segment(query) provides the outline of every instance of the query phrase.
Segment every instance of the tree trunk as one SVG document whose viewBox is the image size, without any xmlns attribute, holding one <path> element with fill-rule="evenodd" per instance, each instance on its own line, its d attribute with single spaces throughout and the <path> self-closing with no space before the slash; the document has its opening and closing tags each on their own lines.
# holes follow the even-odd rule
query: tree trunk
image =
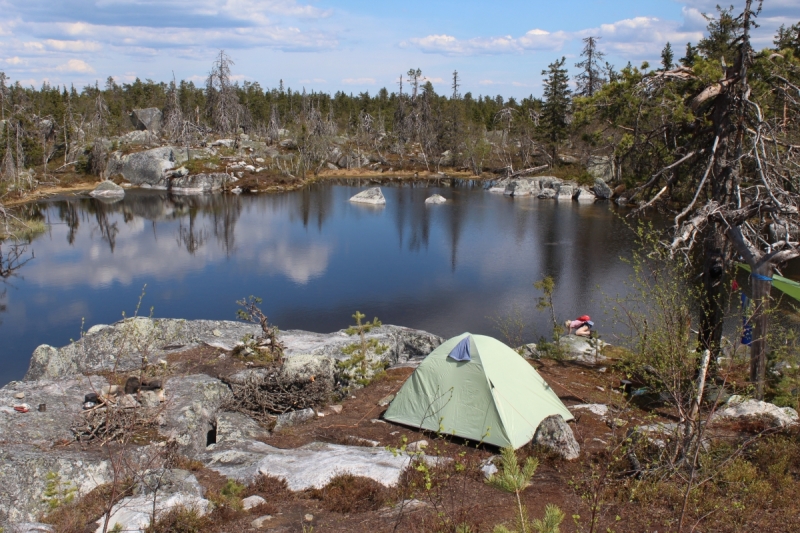
<svg viewBox="0 0 800 533">
<path fill-rule="evenodd" d="M 774 266 L 769 262 L 765 262 L 756 266 L 752 265 L 751 283 L 753 298 L 754 310 L 750 321 L 753 326 L 753 337 L 751 345 L 750 378 L 756 389 L 756 398 L 760 400 L 764 399 L 767 355 L 767 341 L 770 295 Z"/>
<path fill-rule="evenodd" d="M 698 339 L 701 350 L 711 350 L 711 361 L 715 362 L 719 356 L 721 344 L 725 302 L 727 295 L 725 288 L 724 279 L 726 256 L 726 243 L 723 231 L 718 231 L 717 225 L 711 225 L 704 240 L 703 256 L 704 260 L 702 277 L 703 289 L 702 315 Z M 716 367 L 712 362 L 712 368 Z"/>
</svg>

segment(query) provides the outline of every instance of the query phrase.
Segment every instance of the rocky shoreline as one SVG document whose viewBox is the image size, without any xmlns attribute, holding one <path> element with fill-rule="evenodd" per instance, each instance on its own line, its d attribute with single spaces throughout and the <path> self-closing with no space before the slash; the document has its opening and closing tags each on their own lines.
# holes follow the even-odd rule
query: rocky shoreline
<svg viewBox="0 0 800 533">
<path fill-rule="evenodd" d="M 233 387 L 264 376 L 271 369 L 249 355 L 261 328 L 251 323 L 224 321 L 132 318 L 110 325 L 94 325 L 77 341 L 60 348 L 43 345 L 34 351 L 26 377 L 0 388 L 0 525 L 6 531 L 53 531 L 50 526 L 35 522 L 60 505 L 121 481 L 122 471 L 131 484 L 102 512 L 126 531 L 143 531 L 152 519 L 174 508 L 189 507 L 203 515 L 215 506 L 188 465 L 196 465 L 206 471 L 247 485 L 263 474 L 283 479 L 291 491 L 319 489 L 344 472 L 393 487 L 413 458 L 436 464 L 443 458 L 424 455 L 425 440 L 411 443 L 403 454 L 387 449 L 369 438 L 348 435 L 345 442 L 302 441 L 295 446 L 277 447 L 274 442 L 325 416 L 339 416 L 352 393 L 341 370 L 352 366 L 354 335 L 344 330 L 326 334 L 295 330 L 281 331 L 276 340 L 284 346 L 281 370 L 288 383 L 324 383 L 340 395 L 339 403 L 285 411 L 267 424 L 229 406 Z M 384 324 L 366 334 L 365 341 L 382 347 L 369 353 L 369 372 L 406 370 L 405 376 L 444 339 L 428 332 Z M 795 410 L 733 396 L 712 420 L 754 417 L 771 420 L 776 427 L 795 425 L 798 418 Z M 573 336 L 564 336 L 559 346 L 579 372 L 606 372 L 605 344 Z M 559 417 L 548 417 L 533 438 L 565 459 L 576 459 L 581 452 L 569 426 Z M 392 401 L 391 395 L 374 401 L 360 420 L 373 427 L 393 427 L 380 419 L 380 410 Z M 569 407 L 610 423 L 620 424 L 606 404 L 585 403 Z M 122 425 L 111 435 L 112 415 L 142 422 L 143 433 Z M 657 436 L 669 430 L 666 424 L 636 430 Z M 525 358 L 539 358 L 535 344 L 518 348 Z M 253 521 L 262 524 L 272 519 L 266 515 Z M 102 519 L 91 530 L 103 532 Z"/>
</svg>

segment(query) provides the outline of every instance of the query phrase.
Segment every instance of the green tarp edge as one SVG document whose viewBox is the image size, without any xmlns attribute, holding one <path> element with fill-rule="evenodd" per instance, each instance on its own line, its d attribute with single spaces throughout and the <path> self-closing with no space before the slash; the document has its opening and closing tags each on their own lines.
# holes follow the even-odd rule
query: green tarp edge
<svg viewBox="0 0 800 533">
<path fill-rule="evenodd" d="M 772 285 L 779 290 L 796 300 L 800 302 L 800 283 L 778 275 L 773 275 Z M 744 263 L 740 263 L 737 265 L 748 272 L 752 272 L 750 266 Z"/>
</svg>

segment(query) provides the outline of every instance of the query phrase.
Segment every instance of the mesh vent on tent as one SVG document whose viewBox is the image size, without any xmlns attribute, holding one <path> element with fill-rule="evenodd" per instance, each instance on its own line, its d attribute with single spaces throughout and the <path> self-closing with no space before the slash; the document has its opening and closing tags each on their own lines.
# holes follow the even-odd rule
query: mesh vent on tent
<svg viewBox="0 0 800 533">
<path fill-rule="evenodd" d="M 470 350 L 470 336 L 467 336 L 456 345 L 450 352 L 448 357 L 453 359 L 457 361 L 471 361 Z"/>
</svg>

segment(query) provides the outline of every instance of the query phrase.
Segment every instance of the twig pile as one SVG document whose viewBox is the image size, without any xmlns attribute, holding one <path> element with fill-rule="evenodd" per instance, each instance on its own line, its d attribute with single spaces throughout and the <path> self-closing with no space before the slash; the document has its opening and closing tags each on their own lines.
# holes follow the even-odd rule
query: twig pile
<svg viewBox="0 0 800 533">
<path fill-rule="evenodd" d="M 249 416 L 268 426 L 273 423 L 277 415 L 318 405 L 327 401 L 332 391 L 332 386 L 327 380 L 303 379 L 292 379 L 285 376 L 279 363 L 263 368 L 263 371 L 249 376 L 240 382 L 228 382 L 232 392 L 223 403 L 222 408 L 231 411 L 240 412 Z"/>
<path fill-rule="evenodd" d="M 99 439 L 104 443 L 122 440 L 133 435 L 136 431 L 156 426 L 156 418 L 151 409 L 143 408 L 124 408 L 106 404 L 101 407 L 87 410 L 81 413 L 76 423 L 71 429 L 77 440 L 83 442 Z"/>
</svg>

